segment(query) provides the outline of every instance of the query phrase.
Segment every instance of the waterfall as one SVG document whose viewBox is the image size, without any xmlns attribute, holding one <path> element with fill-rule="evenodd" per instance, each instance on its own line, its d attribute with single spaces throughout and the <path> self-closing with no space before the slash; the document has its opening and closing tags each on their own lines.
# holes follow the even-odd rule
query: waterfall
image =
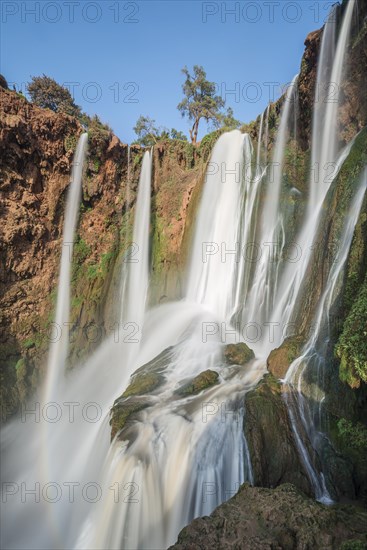
<svg viewBox="0 0 367 550">
<path fill-rule="evenodd" d="M 320 175 L 320 168 L 322 169 L 320 162 L 322 156 L 321 151 L 323 136 L 326 131 L 325 125 L 325 117 L 330 91 L 332 92 L 335 85 L 340 87 L 340 83 L 334 83 L 331 76 L 335 54 L 336 36 L 336 5 L 331 11 L 324 26 L 318 62 L 317 74 L 312 123 L 311 160 L 310 189 L 309 211 L 311 212 L 316 204 L 320 189 L 319 181 Z M 330 135 L 331 140 L 335 139 L 334 136 Z M 334 159 L 328 159 L 329 161 Z"/>
<path fill-rule="evenodd" d="M 353 145 L 354 139 L 340 151 L 338 144 L 338 108 L 346 51 L 351 25 L 354 6 L 354 2 L 349 2 L 343 21 L 335 51 L 335 9 L 332 10 L 324 29 L 317 75 L 315 105 L 314 109 L 311 158 L 310 191 L 305 220 L 298 236 L 298 243 L 302 252 L 301 260 L 296 263 L 288 263 L 284 271 L 271 321 L 281 322 L 281 326 L 285 326 L 292 320 L 297 308 L 299 296 L 304 287 L 306 274 L 320 227 L 320 220 L 326 197 Z M 317 447 L 318 435 L 308 399 L 303 396 L 303 375 L 316 365 L 318 385 L 320 390 L 325 350 L 317 349 L 317 343 L 330 311 L 336 285 L 346 260 L 365 191 L 366 184 L 364 175 L 345 221 L 338 252 L 327 279 L 318 307 L 314 323 L 317 328 L 311 335 L 300 357 L 294 361 L 287 372 L 283 395 L 288 406 L 289 416 L 299 451 L 315 493 L 316 498 L 325 503 L 333 502 L 326 488 L 323 473 L 316 470 L 300 431 L 299 418 L 306 438 L 310 438 L 313 448 Z M 332 101 L 325 101 L 329 87 L 328 83 L 337 89 L 337 98 Z M 332 166 L 332 175 L 319 181 L 320 172 Z M 322 395 L 312 395 L 318 404 L 316 408 L 320 415 Z"/>
<path fill-rule="evenodd" d="M 343 21 L 334 59 L 330 58 L 334 50 L 335 34 L 335 15 L 333 9 L 325 27 L 321 47 L 319 68 L 317 76 L 315 104 L 317 105 L 313 119 L 313 135 L 311 157 L 313 161 L 310 176 L 310 192 L 305 220 L 295 241 L 301 251 L 300 261 L 287 263 L 280 282 L 274 309 L 271 316 L 271 322 L 280 323 L 281 327 L 286 327 L 293 319 L 299 300 L 299 295 L 304 285 L 304 281 L 316 240 L 319 228 L 319 221 L 326 195 L 337 175 L 352 146 L 352 141 L 341 151 L 337 150 L 338 135 L 336 125 L 345 54 L 349 35 L 353 12 L 354 2 L 349 2 Z M 337 96 L 336 100 L 323 102 L 319 106 L 320 96 L 319 90 L 328 89 L 328 82 L 337 88 Z M 332 166 L 332 174 L 324 177 L 323 181 L 319 182 L 319 171 Z M 279 345 L 282 341 L 278 340 L 275 344 Z M 327 78 L 331 71 L 330 82 Z M 318 136 L 322 133 L 322 139 Z"/>
<path fill-rule="evenodd" d="M 294 263 L 282 261 L 282 252 L 287 242 L 287 208 L 282 199 L 289 193 L 283 180 L 286 149 L 290 132 L 297 134 L 297 75 L 285 94 L 275 139 L 272 163 L 268 163 L 270 105 L 261 115 L 256 152 L 248 135 L 236 130 L 221 135 L 213 149 L 208 166 L 194 230 L 184 299 L 149 309 L 149 245 L 153 151 L 144 154 L 135 204 L 132 243 L 124 256 L 121 273 L 119 334 L 108 337 L 85 363 L 64 376 L 68 347 L 66 333 L 51 347 L 43 400 L 34 395 L 27 405 L 28 422 L 15 418 L 1 431 L 2 479 L 7 484 L 2 509 L 2 546 L 11 549 L 146 549 L 165 548 L 176 541 L 178 531 L 196 517 L 210 514 L 214 508 L 233 495 L 244 481 L 253 482 L 250 457 L 243 431 L 243 404 L 246 393 L 255 387 L 266 371 L 265 358 L 282 341 L 280 336 L 271 342 L 263 338 L 252 346 L 257 357 L 245 365 L 228 366 L 223 359 L 224 344 L 244 339 L 236 323 L 277 323 L 284 326 L 294 319 L 307 282 L 313 247 L 322 229 L 322 212 L 334 190 L 332 184 L 353 146 L 353 140 L 341 149 L 337 137 L 338 103 L 325 102 L 329 83 L 334 83 L 339 94 L 354 5 L 351 0 L 345 11 L 337 42 L 333 11 L 323 32 L 318 69 L 312 133 L 311 170 L 307 203 L 295 235 L 303 253 L 300 261 Z M 325 345 L 322 333 L 338 291 L 367 185 L 367 174 L 365 170 L 340 227 L 340 246 L 322 289 L 314 317 L 315 327 L 298 358 L 291 365 L 283 382 L 283 393 L 298 450 L 318 500 L 331 502 L 323 475 L 311 452 L 317 448 Z M 66 208 L 55 326 L 67 326 L 70 306 L 70 261 L 80 202 L 82 168 L 87 139 L 84 133 L 77 146 Z M 123 403 L 131 375 L 140 367 L 149 375 L 153 360 L 160 376 L 159 384 L 150 394 L 138 396 L 144 406 L 112 441 L 109 421 L 114 400 Z M 208 370 L 215 374 L 216 383 L 202 391 L 190 394 L 182 391 L 195 377 Z M 305 373 L 317 372 L 316 412 L 307 400 Z M 333 175 L 320 183 L 314 176 L 315 167 L 323 167 L 333 162 Z M 59 407 L 63 414 L 57 422 L 49 421 L 44 409 L 50 405 Z M 136 327 L 138 339 L 133 342 L 122 337 L 126 326 Z M 261 252 L 257 261 L 249 257 L 247 245 L 260 244 Z M 61 498 L 53 499 L 44 491 L 50 484 Z M 128 195 L 131 182 L 131 152 L 128 148 Z M 99 414 L 91 421 L 87 412 L 91 409 Z"/>
<path fill-rule="evenodd" d="M 216 245 L 222 245 L 233 251 L 233 244 L 241 240 L 246 231 L 243 225 L 243 196 L 247 197 L 251 176 L 247 181 L 244 175 L 244 166 L 250 164 L 252 149 L 248 136 L 235 131 L 222 135 L 214 148 L 209 164 L 196 225 L 185 301 L 161 306 L 152 311 L 164 335 L 167 330 L 163 325 L 176 328 L 175 338 L 171 337 L 170 345 L 176 343 L 161 366 L 165 379 L 158 396 L 141 414 L 140 422 L 135 422 L 133 440 L 128 443 L 115 440 L 110 450 L 102 487 L 129 487 L 133 490 L 132 499 L 116 502 L 114 491 L 104 491 L 105 498 L 101 501 L 91 519 L 87 521 L 77 543 L 77 548 L 165 548 L 174 542 L 179 530 L 195 517 L 210 513 L 216 506 L 235 493 L 242 482 L 252 479 L 249 455 L 242 427 L 242 406 L 244 394 L 258 382 L 264 372 L 264 362 L 254 360 L 252 365 L 231 374 L 223 363 L 221 335 L 217 334 L 207 342 L 203 337 L 203 327 L 225 321 L 230 325 L 231 311 L 235 308 L 234 297 L 238 274 L 238 260 L 234 254 L 229 254 L 227 263 L 223 262 L 221 254 L 216 257 Z M 195 396 L 183 397 L 176 393 L 181 384 L 209 368 L 219 374 L 220 383 L 203 394 Z M 137 364 L 143 364 L 144 348 L 147 344 L 151 325 L 147 320 L 144 325 L 145 337 Z M 208 254 L 207 263 L 202 258 L 202 243 L 208 246 L 203 250 Z M 179 324 L 183 317 L 183 310 L 189 315 L 184 326 Z M 224 285 L 218 293 L 218 284 Z"/>
<path fill-rule="evenodd" d="M 232 132 L 223 134 L 218 140 L 214 148 L 208 167 L 204 189 L 199 210 L 189 270 L 186 295 L 188 300 L 203 304 L 220 318 L 224 320 L 229 317 L 234 308 L 235 288 L 239 264 L 238 251 L 240 236 L 239 232 L 241 215 L 244 201 L 243 193 L 244 165 L 242 156 L 247 155 L 245 162 L 250 163 L 248 143 L 248 137 L 235 130 Z M 247 147 L 243 146 L 247 141 Z"/>
<path fill-rule="evenodd" d="M 73 161 L 71 179 L 68 192 L 64 224 L 62 248 L 55 319 L 54 325 L 57 332 L 50 345 L 49 356 L 45 389 L 45 401 L 53 401 L 58 383 L 63 375 L 68 352 L 69 336 L 66 327 L 68 328 L 70 304 L 70 282 L 72 258 L 74 243 L 74 238 L 79 214 L 81 194 L 82 189 L 81 185 L 82 181 L 83 165 L 86 152 L 88 137 L 88 133 L 83 133 L 79 139 Z"/>
<path fill-rule="evenodd" d="M 2 479 L 17 489 L 13 495 L 2 501 L 2 520 L 7 526 L 6 532 L 2 533 L 2 545 L 9 548 L 46 549 L 74 548 L 82 527 L 89 519 L 95 500 L 86 498 L 85 488 L 92 486 L 91 492 L 101 490 L 103 466 L 110 447 L 110 428 L 108 422 L 111 405 L 127 385 L 131 373 L 136 367 L 134 360 L 136 353 L 130 353 L 137 345 L 129 341 L 119 326 L 119 331 L 104 341 L 84 365 L 71 371 L 65 379 L 60 377 L 65 365 L 60 360 L 67 355 L 67 341 L 57 342 L 57 348 L 63 352 L 55 364 L 60 371 L 52 374 L 52 384 L 47 379 L 47 390 L 41 401 L 35 394 L 21 411 L 21 418 L 15 418 L 6 425 L 1 433 Z M 136 221 L 134 235 L 134 240 L 139 247 L 139 261 L 132 267 L 133 279 L 130 287 L 135 289 L 137 280 L 143 290 L 137 297 L 139 319 L 144 309 L 148 272 L 148 248 L 151 156 L 149 152 L 144 159 L 135 212 Z M 80 186 L 83 156 L 85 152 L 86 133 L 81 139 L 76 153 L 65 217 L 63 242 L 70 244 L 67 254 L 63 250 L 60 273 L 60 286 L 62 290 L 58 295 L 62 317 L 57 311 L 56 320 L 60 325 L 67 321 L 70 268 L 69 250 L 72 243 L 79 208 Z M 161 319 L 159 327 L 155 323 L 151 327 L 144 351 L 147 362 L 159 353 L 161 344 L 166 347 L 175 343 L 175 333 L 171 326 L 167 327 L 164 335 L 160 334 L 165 319 Z M 55 500 L 48 497 L 45 491 L 50 486 L 60 495 Z M 182 312 L 178 323 L 179 333 L 183 330 L 181 326 L 188 317 Z M 54 421 L 55 410 L 58 416 Z M 143 235 L 142 226 L 147 234 Z"/>
<path fill-rule="evenodd" d="M 327 280 L 324 291 L 318 306 L 313 324 L 314 328 L 300 356 L 290 365 L 284 381 L 285 387 L 283 394 L 287 403 L 291 422 L 300 454 L 307 471 L 317 499 L 326 503 L 332 502 L 325 485 L 323 474 L 316 471 L 299 431 L 299 417 L 306 433 L 312 441 L 317 433 L 317 428 L 313 420 L 311 406 L 303 395 L 304 374 L 316 366 L 319 391 L 322 384 L 319 369 L 323 366 L 324 356 L 323 350 L 319 348 L 318 342 L 323 328 L 328 325 L 329 313 L 334 300 L 342 272 L 347 259 L 355 228 L 359 216 L 367 186 L 367 167 L 363 173 L 356 193 L 345 219 L 338 250 Z M 323 403 L 319 395 L 312 395 L 316 402 Z M 317 413 L 319 409 L 317 404 Z"/>
<path fill-rule="evenodd" d="M 291 108 L 296 96 L 298 75 L 296 75 L 285 95 L 274 151 L 272 164 L 273 168 L 267 182 L 267 192 L 263 209 L 261 227 L 259 235 L 260 256 L 256 264 L 251 291 L 245 298 L 244 322 L 256 323 L 260 325 L 269 320 L 274 301 L 274 289 L 276 289 L 281 252 L 284 241 L 282 234 L 282 221 L 279 202 L 283 172 L 285 146 L 288 138 L 288 130 Z"/>
<path fill-rule="evenodd" d="M 127 257 L 127 264 L 128 268 L 127 277 L 127 287 L 126 296 L 122 300 L 122 319 L 124 323 L 134 323 L 140 332 L 142 328 L 149 283 L 149 240 L 151 197 L 152 152 L 147 150 L 144 154 L 138 188 L 133 229 L 133 240 L 130 251 Z"/>
</svg>

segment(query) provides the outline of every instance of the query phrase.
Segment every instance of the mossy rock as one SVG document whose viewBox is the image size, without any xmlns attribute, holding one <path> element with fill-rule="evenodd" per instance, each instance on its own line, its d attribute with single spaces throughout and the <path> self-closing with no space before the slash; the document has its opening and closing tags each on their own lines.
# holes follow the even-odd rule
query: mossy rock
<svg viewBox="0 0 367 550">
<path fill-rule="evenodd" d="M 290 421 L 286 405 L 282 395 L 282 387 L 279 381 L 271 374 L 266 374 L 254 389 L 247 393 L 245 397 L 244 431 L 250 454 L 255 486 L 274 487 L 287 482 L 292 483 L 305 493 L 312 496 L 312 490 L 307 475 L 300 458 Z"/>
<path fill-rule="evenodd" d="M 224 352 L 224 356 L 227 364 L 232 365 L 244 365 L 251 360 L 255 358 L 254 352 L 243 342 L 236 344 L 229 344 L 225 346 Z"/>
<path fill-rule="evenodd" d="M 153 392 L 157 388 L 164 383 L 165 378 L 161 375 L 157 373 L 153 372 L 149 373 L 141 373 L 134 375 L 130 384 L 121 397 L 127 397 L 139 395 L 144 395 Z"/>
<path fill-rule="evenodd" d="M 243 550 L 286 549 L 305 549 L 324 550 L 329 549 L 358 550 L 366 547 L 367 541 L 366 530 L 367 512 L 354 506 L 329 506 L 323 505 L 304 495 L 288 482 L 274 489 L 259 487 L 252 487 L 248 484 L 243 484 L 236 495 L 216 508 L 211 515 L 195 519 L 179 533 L 177 542 L 168 550 L 180 550 L 206 548 L 214 550 L 236 548 Z"/>
<path fill-rule="evenodd" d="M 114 405 L 111 411 L 110 425 L 111 427 L 111 440 L 125 428 L 128 421 L 132 421 L 136 414 L 151 405 L 151 401 L 140 397 L 131 397 L 129 398 L 119 399 L 115 401 Z"/>
<path fill-rule="evenodd" d="M 277 378 L 284 379 L 289 367 L 296 358 L 300 356 L 302 348 L 304 342 L 302 337 L 296 336 L 292 336 L 285 339 L 281 346 L 271 351 L 267 360 L 267 369 Z"/>
<path fill-rule="evenodd" d="M 216 372 L 209 369 L 204 371 L 194 378 L 188 383 L 179 388 L 175 393 L 183 397 L 197 394 L 206 389 L 215 385 L 219 383 L 219 376 L 217 372 Z"/>
</svg>

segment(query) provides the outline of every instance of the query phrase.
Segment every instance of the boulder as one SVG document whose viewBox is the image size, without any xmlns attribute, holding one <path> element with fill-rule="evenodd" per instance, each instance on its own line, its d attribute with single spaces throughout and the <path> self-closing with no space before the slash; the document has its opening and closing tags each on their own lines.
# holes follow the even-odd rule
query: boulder
<svg viewBox="0 0 367 550">
<path fill-rule="evenodd" d="M 284 378 L 290 365 L 301 353 L 303 343 L 303 339 L 298 336 L 292 336 L 285 339 L 281 346 L 271 351 L 267 360 L 267 369 L 277 378 Z"/>
<path fill-rule="evenodd" d="M 225 346 L 224 352 L 224 356 L 227 364 L 232 365 L 244 365 L 251 360 L 255 358 L 254 352 L 243 342 L 235 344 L 229 344 Z"/>
<path fill-rule="evenodd" d="M 180 387 L 175 393 L 183 397 L 195 395 L 208 388 L 215 385 L 219 383 L 219 376 L 217 372 L 208 369 L 202 372 L 194 378 L 189 382 Z"/>
<path fill-rule="evenodd" d="M 246 394 L 245 401 L 244 431 L 248 444 L 251 459 L 255 486 L 275 487 L 283 483 L 292 483 L 307 494 L 312 495 L 312 490 L 305 470 L 300 458 L 292 430 L 286 405 L 282 397 L 280 383 L 269 373 L 259 383 L 255 389 Z"/>
<path fill-rule="evenodd" d="M 206 548 L 214 550 L 263 550 L 300 549 L 308 550 L 361 549 L 366 548 L 367 540 L 366 530 L 367 520 L 367 511 L 351 506 L 339 506 L 327 507 L 306 496 L 291 484 L 284 484 L 275 489 L 257 488 L 244 484 L 235 496 L 214 510 L 210 516 L 195 519 L 179 533 L 177 542 L 168 550 L 200 550 Z"/>
</svg>

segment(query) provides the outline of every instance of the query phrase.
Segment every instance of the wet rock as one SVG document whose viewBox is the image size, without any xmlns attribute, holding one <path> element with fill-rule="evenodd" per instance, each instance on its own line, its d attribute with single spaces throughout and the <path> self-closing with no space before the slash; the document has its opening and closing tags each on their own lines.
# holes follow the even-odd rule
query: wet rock
<svg viewBox="0 0 367 550">
<path fill-rule="evenodd" d="M 188 383 L 179 388 L 175 393 L 183 397 L 195 395 L 208 388 L 218 384 L 219 380 L 219 376 L 217 372 L 207 369 L 209 370 L 204 371 L 194 378 Z"/>
<path fill-rule="evenodd" d="M 254 353 L 246 344 L 241 342 L 236 344 L 229 344 L 225 346 L 224 352 L 224 356 L 227 364 L 232 365 L 244 365 L 255 357 Z"/>
<path fill-rule="evenodd" d="M 281 394 L 281 385 L 270 373 L 260 381 L 256 388 L 248 393 L 245 398 L 244 432 L 247 440 L 252 464 L 255 486 L 275 487 L 283 483 L 292 483 L 307 494 L 312 495 L 312 490 L 298 452 L 286 406 Z"/>
<path fill-rule="evenodd" d="M 197 518 L 181 531 L 176 542 L 169 550 L 200 550 L 204 548 L 227 550 L 272 550 L 313 549 L 326 550 L 360 548 L 366 548 L 367 540 L 366 530 L 367 512 L 352 506 L 341 506 L 327 507 L 309 498 L 290 484 L 284 484 L 275 489 L 257 488 L 244 484 L 236 495 L 227 502 L 216 508 L 209 517 Z"/>
<path fill-rule="evenodd" d="M 303 343 L 303 339 L 298 336 L 292 336 L 285 339 L 281 346 L 271 351 L 267 360 L 267 369 L 277 378 L 284 378 L 290 365 L 301 353 Z"/>
<path fill-rule="evenodd" d="M 130 422 L 136 419 L 137 412 L 138 413 L 152 404 L 151 400 L 140 397 L 130 397 L 128 398 L 120 398 L 116 400 L 112 408 L 110 420 L 111 432 L 111 441 L 115 438 L 116 434 L 120 434 L 126 426 L 128 421 Z"/>
<path fill-rule="evenodd" d="M 172 354 L 172 347 L 169 347 L 152 360 L 135 371 L 131 378 L 131 381 L 128 387 L 122 395 L 122 397 L 127 397 L 135 395 L 143 395 L 150 394 L 164 383 L 165 378 L 162 374 L 169 364 Z"/>
<path fill-rule="evenodd" d="M 164 382 L 164 377 L 156 373 L 141 373 L 133 376 L 132 381 L 128 387 L 122 395 L 123 397 L 127 397 L 137 395 L 143 395 L 152 392 Z"/>
</svg>

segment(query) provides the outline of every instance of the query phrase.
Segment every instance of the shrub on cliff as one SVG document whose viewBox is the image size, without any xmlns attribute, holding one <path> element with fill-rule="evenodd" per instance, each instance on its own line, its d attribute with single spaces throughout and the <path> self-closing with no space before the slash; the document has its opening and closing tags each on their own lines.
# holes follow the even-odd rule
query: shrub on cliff
<svg viewBox="0 0 367 550">
<path fill-rule="evenodd" d="M 171 139 L 174 140 L 187 141 L 187 139 L 183 132 L 179 131 L 174 128 L 172 128 L 170 132 L 167 128 L 157 126 L 156 121 L 147 116 L 141 115 L 137 121 L 135 126 L 133 129 L 137 136 L 136 143 L 145 147 L 151 147 L 159 141 L 167 140 Z"/>
<path fill-rule="evenodd" d="M 335 353 L 340 360 L 340 376 L 342 380 L 346 382 L 353 388 L 359 387 L 362 380 L 367 383 L 367 279 L 366 279 L 345 321 L 343 329 L 335 349 Z"/>
<path fill-rule="evenodd" d="M 67 114 L 71 116 L 79 117 L 81 113 L 80 107 L 75 104 L 69 90 L 59 84 L 53 79 L 43 74 L 43 76 L 33 77 L 31 82 L 27 86 L 27 90 L 30 96 L 32 102 L 41 107 L 50 109 L 56 112 Z"/>
</svg>

